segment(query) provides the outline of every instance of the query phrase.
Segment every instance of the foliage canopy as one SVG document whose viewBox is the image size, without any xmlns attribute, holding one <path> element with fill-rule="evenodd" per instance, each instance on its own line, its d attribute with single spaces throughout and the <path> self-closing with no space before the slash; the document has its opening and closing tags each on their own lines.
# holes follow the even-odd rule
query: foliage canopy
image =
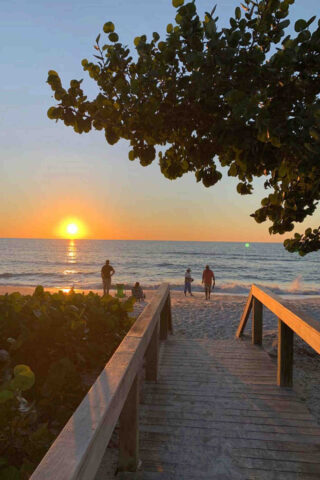
<svg viewBox="0 0 320 480">
<path fill-rule="evenodd" d="M 174 24 L 168 24 L 166 39 L 162 41 L 156 31 L 149 42 L 145 34 L 134 39 L 137 54 L 133 60 L 128 48 L 120 42 L 113 23 L 107 22 L 103 29 L 108 38 L 107 43 L 100 42 L 100 34 L 96 40 L 96 61 L 81 60 L 83 68 L 98 85 L 100 92 L 94 100 L 88 100 L 81 87 L 81 80 L 71 80 L 69 89 L 63 88 L 58 73 L 50 69 L 48 80 L 58 104 L 48 110 L 49 119 L 64 120 L 65 125 L 72 126 L 77 133 L 88 132 L 92 129 L 103 130 L 108 143 L 113 145 L 122 137 L 130 142 L 129 160 L 139 159 L 142 166 L 150 165 L 158 155 L 161 171 L 168 179 L 174 179 L 188 172 L 194 172 L 197 180 L 209 188 L 222 178 L 216 164 L 228 168 L 228 175 L 238 178 L 237 191 L 243 195 L 252 193 L 254 177 L 265 177 L 265 188 L 272 190 L 261 202 L 261 206 L 252 215 L 257 222 L 271 221 L 270 234 L 292 232 L 295 222 L 301 222 L 315 211 L 320 195 L 320 21 L 315 29 L 315 17 L 295 22 L 295 37 L 285 34 L 290 22 L 287 17 L 294 0 L 246 0 L 236 8 L 228 28 L 219 29 L 215 8 L 201 20 L 197 13 L 195 1 L 184 4 L 184 0 L 171 0 L 177 11 Z M 285 247 L 290 251 L 298 251 L 302 255 L 320 248 L 320 227 L 285 241 Z"/>
</svg>

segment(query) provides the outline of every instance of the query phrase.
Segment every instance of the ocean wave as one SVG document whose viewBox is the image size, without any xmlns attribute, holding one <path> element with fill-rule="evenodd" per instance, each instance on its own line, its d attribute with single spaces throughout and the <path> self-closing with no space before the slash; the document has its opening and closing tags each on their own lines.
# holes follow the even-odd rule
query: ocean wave
<svg viewBox="0 0 320 480">
<path fill-rule="evenodd" d="M 0 279 L 2 278 L 4 279 L 26 277 L 36 277 L 41 278 L 39 277 L 48 278 L 63 278 L 69 275 L 80 275 L 84 276 L 97 275 L 97 271 L 89 272 L 82 272 L 74 270 L 70 268 L 69 269 L 65 269 L 64 272 L 32 272 L 16 273 L 10 272 L 0 273 Z"/>
<path fill-rule="evenodd" d="M 152 268 L 157 267 L 171 267 L 176 268 L 176 265 L 172 263 L 161 263 L 157 264 L 156 263 L 153 267 L 152 265 Z"/>
<path fill-rule="evenodd" d="M 262 288 L 266 288 L 276 294 L 281 295 L 320 295 L 320 290 L 316 287 L 301 286 L 301 280 L 298 278 L 291 283 L 293 284 L 279 286 L 279 285 L 264 283 L 266 284 L 259 283 L 255 283 Z M 247 295 L 249 293 L 252 283 L 237 283 L 227 282 L 225 283 L 217 284 L 212 292 L 219 294 L 224 294 Z M 102 288 L 101 283 L 81 284 L 81 281 L 77 286 L 78 289 L 89 290 L 97 290 Z M 154 290 L 158 288 L 160 284 L 155 282 L 151 284 L 140 282 L 144 290 Z M 184 283 L 169 283 L 171 291 L 184 291 Z M 202 284 L 193 284 L 192 289 L 195 292 L 201 292 L 204 290 Z M 123 284 L 125 290 L 130 290 L 134 283 L 118 282 Z M 115 284 L 110 287 L 115 290 Z"/>
<path fill-rule="evenodd" d="M 19 273 L 14 273 L 6 272 L 0 274 L 0 278 L 10 278 L 19 277 L 36 276 L 41 276 L 45 274 L 37 272 Z M 54 273 L 53 275 L 55 275 Z"/>
<path fill-rule="evenodd" d="M 282 286 L 271 284 L 266 284 L 256 283 L 256 285 L 265 288 L 278 295 L 283 296 L 320 296 L 320 291 L 318 288 L 305 286 L 302 288 L 296 288 L 292 285 Z M 80 291 L 85 290 L 102 290 L 102 286 L 101 282 L 84 283 L 79 280 L 77 281 L 63 282 L 39 282 L 46 288 L 56 288 L 60 289 L 73 287 Z M 245 284 L 239 283 L 222 283 L 216 285 L 213 291 L 213 294 L 233 295 L 240 295 L 247 296 L 250 290 L 252 283 Z M 21 282 L 9 280 L 5 284 L 6 286 L 25 287 L 34 287 L 39 283 L 33 283 L 32 281 L 20 283 Z M 140 282 L 144 290 L 155 290 L 159 287 L 160 283 L 155 283 L 151 284 Z M 180 283 L 170 283 L 170 289 L 173 291 L 179 291 L 183 292 L 184 288 L 184 284 Z M 203 292 L 203 286 L 200 284 L 193 284 L 192 291 L 197 292 Z M 124 290 L 130 291 L 134 284 L 120 281 L 116 283 L 122 283 L 124 286 Z M 116 289 L 116 286 L 114 283 L 111 287 L 112 291 Z"/>
<path fill-rule="evenodd" d="M 15 264 L 19 264 L 24 263 L 22 264 L 42 265 L 59 266 L 63 266 L 67 267 L 70 263 L 70 259 L 69 258 L 64 261 L 58 261 L 36 260 L 23 260 L 23 262 L 20 261 L 22 260 L 11 260 L 10 263 Z M 92 267 L 96 266 L 101 268 L 104 262 L 84 262 L 78 261 L 76 257 L 75 259 L 75 263 L 79 266 L 90 266 Z"/>
</svg>

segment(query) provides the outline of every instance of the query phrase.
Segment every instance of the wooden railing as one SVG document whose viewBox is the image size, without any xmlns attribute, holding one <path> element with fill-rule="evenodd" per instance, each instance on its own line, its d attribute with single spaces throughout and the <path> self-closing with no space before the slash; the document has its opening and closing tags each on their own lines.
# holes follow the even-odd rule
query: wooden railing
<svg viewBox="0 0 320 480">
<path fill-rule="evenodd" d="M 119 419 L 119 471 L 136 471 L 138 463 L 138 437 L 139 379 L 142 367 L 145 366 L 145 381 L 157 381 L 158 375 L 159 340 L 165 340 L 172 328 L 169 284 L 162 284 L 155 294 L 153 299 L 144 310 L 117 349 L 94 384 L 51 447 L 33 474 L 31 480 L 93 480 L 114 429 Z"/>
<path fill-rule="evenodd" d="M 252 344 L 262 345 L 263 329 L 263 305 L 278 317 L 278 358 L 277 381 L 278 385 L 292 387 L 293 363 L 293 344 L 294 332 L 299 336 L 318 353 L 320 353 L 320 322 L 306 315 L 297 308 L 288 307 L 287 302 L 265 288 L 261 288 L 255 285 L 252 285 L 240 322 L 236 335 L 239 339 L 242 335 L 251 311 L 253 309 L 252 320 Z"/>
</svg>

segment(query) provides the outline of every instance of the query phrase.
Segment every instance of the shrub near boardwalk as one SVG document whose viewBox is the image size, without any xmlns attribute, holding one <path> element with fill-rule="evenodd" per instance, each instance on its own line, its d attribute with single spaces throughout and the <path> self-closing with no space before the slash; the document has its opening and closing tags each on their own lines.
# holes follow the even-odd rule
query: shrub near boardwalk
<svg viewBox="0 0 320 480">
<path fill-rule="evenodd" d="M 37 287 L 33 295 L 24 296 L 17 293 L 0 296 L 0 480 L 27 479 L 35 468 L 50 445 L 78 405 L 97 375 L 111 356 L 134 321 L 128 316 L 128 312 L 133 310 L 134 299 L 130 298 L 124 303 L 110 296 L 102 297 L 91 292 L 86 295 L 73 292 L 67 294 L 60 292 L 52 294 L 45 292 L 42 287 Z"/>
</svg>

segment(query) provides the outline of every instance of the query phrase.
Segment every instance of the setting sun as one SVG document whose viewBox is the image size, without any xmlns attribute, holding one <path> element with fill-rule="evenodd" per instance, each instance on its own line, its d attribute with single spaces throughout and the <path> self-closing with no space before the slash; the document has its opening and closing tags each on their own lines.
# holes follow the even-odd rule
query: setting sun
<svg viewBox="0 0 320 480">
<path fill-rule="evenodd" d="M 72 218 L 68 218 L 63 220 L 58 227 L 57 232 L 58 236 L 63 238 L 76 239 L 82 238 L 86 237 L 87 233 L 87 229 L 85 225 L 82 221 L 77 218 Z"/>
<path fill-rule="evenodd" d="M 77 225 L 78 224 L 72 223 L 71 223 L 67 225 L 67 233 L 68 233 L 72 235 L 76 235 L 78 233 L 79 229 Z"/>
</svg>

